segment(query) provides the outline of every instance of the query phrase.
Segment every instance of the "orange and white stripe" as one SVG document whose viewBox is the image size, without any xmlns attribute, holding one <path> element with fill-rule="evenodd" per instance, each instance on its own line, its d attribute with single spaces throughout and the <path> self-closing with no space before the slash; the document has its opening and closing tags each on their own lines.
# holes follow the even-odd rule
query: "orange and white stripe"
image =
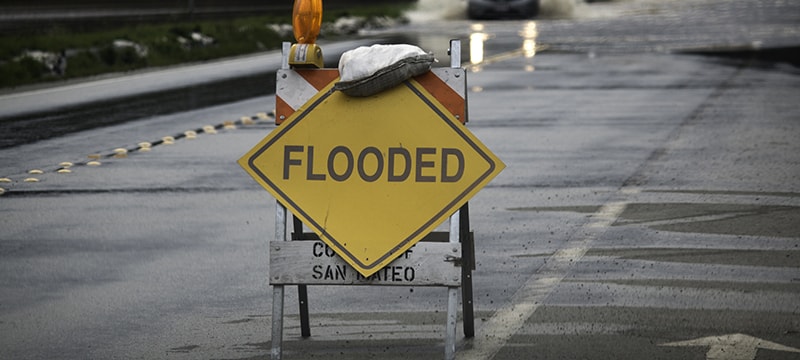
<svg viewBox="0 0 800 360">
<path fill-rule="evenodd" d="M 280 69 L 277 74 L 275 123 L 279 125 L 316 94 L 332 82 L 337 80 L 339 76 L 338 69 Z M 461 68 L 434 68 L 430 71 L 414 78 L 463 124 L 467 121 L 466 88 L 466 71 Z"/>
</svg>

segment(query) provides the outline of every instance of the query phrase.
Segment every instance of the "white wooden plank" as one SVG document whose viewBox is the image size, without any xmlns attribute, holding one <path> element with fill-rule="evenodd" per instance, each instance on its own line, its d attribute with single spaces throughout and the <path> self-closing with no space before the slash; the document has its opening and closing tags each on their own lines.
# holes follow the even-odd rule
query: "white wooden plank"
<svg viewBox="0 0 800 360">
<path fill-rule="evenodd" d="M 372 285 L 395 286 L 460 286 L 461 278 L 460 262 L 461 258 L 460 244 L 420 242 L 394 261 L 368 278 L 364 278 L 321 241 L 272 241 L 270 245 L 270 285 L 293 285 L 297 284 L 314 285 Z"/>
</svg>

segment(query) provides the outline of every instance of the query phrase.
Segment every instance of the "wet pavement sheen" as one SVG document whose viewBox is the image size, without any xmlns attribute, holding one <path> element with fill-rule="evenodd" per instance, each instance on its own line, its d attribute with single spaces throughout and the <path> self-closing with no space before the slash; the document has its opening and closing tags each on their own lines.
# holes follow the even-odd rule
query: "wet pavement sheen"
<svg viewBox="0 0 800 360">
<path fill-rule="evenodd" d="M 699 47 L 715 53 L 757 40 L 784 48 L 797 47 L 796 4 L 778 1 L 643 1 L 596 3 L 574 18 L 527 21 L 469 22 L 461 19 L 400 30 L 426 44 L 453 37 L 462 38 L 468 75 L 469 127 L 508 167 L 469 203 L 478 266 L 473 275 L 476 317 L 476 338 L 465 338 L 458 322 L 457 359 L 795 359 L 800 353 L 800 156 L 798 109 L 800 73 L 787 59 L 762 59 L 748 53 L 720 58 L 693 53 Z M 0 154 L 0 188 L 0 326 L 0 357 L 19 359 L 59 358 L 262 359 L 270 358 L 271 289 L 268 283 L 268 242 L 274 235 L 274 200 L 239 168 L 235 161 L 275 127 L 255 114 L 272 110 L 275 98 L 264 96 L 232 103 L 155 116 L 4 149 Z M 311 338 L 300 337 L 297 293 L 288 286 L 283 359 L 442 358 L 447 294 L 444 288 L 310 286 Z M 219 124 L 215 131 L 180 137 L 171 146 L 161 138 Z M 468 63 L 476 42 L 481 42 L 483 62 Z M 74 162 L 70 173 L 58 173 L 62 161 Z M 143 141 L 158 143 L 148 152 L 135 146 Z M 114 157 L 117 148 L 138 149 Z M 535 52 L 525 50 L 533 37 Z M 239 119 L 234 128 L 221 125 Z"/>
</svg>

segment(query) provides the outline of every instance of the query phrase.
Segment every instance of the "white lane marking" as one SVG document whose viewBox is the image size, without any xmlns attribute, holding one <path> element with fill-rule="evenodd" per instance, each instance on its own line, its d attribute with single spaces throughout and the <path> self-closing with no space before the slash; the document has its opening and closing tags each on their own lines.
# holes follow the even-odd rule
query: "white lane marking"
<svg viewBox="0 0 800 360">
<path fill-rule="evenodd" d="M 697 346 L 710 347 L 706 355 L 706 359 L 724 360 L 751 360 L 755 359 L 758 348 L 786 352 L 800 353 L 800 349 L 790 347 L 744 334 L 730 334 L 728 335 L 707 337 L 691 340 L 661 344 L 660 346 L 681 347 L 690 347 Z"/>
<path fill-rule="evenodd" d="M 473 348 L 462 351 L 459 355 L 459 359 L 470 360 L 483 360 L 492 358 L 524 324 L 564 278 L 572 267 L 583 257 L 590 247 L 591 243 L 605 232 L 619 217 L 627 206 L 627 202 L 611 202 L 602 206 L 592 217 L 592 221 L 580 228 L 576 234 L 582 234 L 569 241 L 566 246 L 549 257 L 544 266 L 526 280 L 525 284 L 511 297 L 509 304 L 497 310 L 489 320 L 485 322 L 473 342 Z"/>
</svg>

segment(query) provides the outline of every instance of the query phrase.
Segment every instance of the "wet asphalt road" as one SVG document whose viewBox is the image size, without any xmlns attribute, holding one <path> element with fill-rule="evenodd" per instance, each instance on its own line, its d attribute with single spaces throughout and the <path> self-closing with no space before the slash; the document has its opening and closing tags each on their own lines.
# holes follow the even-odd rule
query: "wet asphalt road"
<svg viewBox="0 0 800 360">
<path fill-rule="evenodd" d="M 458 332 L 457 356 L 461 359 L 796 359 L 800 353 L 800 126 L 797 120 L 800 81 L 788 38 L 797 33 L 796 6 L 778 1 L 759 2 L 760 17 L 741 12 L 748 2 L 699 0 L 680 2 L 620 2 L 592 5 L 594 11 L 571 20 L 505 21 L 476 24 L 462 20 L 401 30 L 425 46 L 450 37 L 460 37 L 474 61 L 482 42 L 484 62 L 468 65 L 470 129 L 507 164 L 507 169 L 469 203 L 476 240 L 477 269 L 474 275 L 476 338 L 466 339 Z M 273 109 L 275 99 L 264 96 L 227 104 L 142 119 L 4 149 L 0 154 L 0 177 L 8 177 L 0 203 L 0 358 L 66 358 L 269 359 L 271 291 L 267 283 L 267 242 L 274 234 L 274 200 L 234 163 L 274 127 L 269 119 L 178 139 L 172 146 L 158 140 Z M 285 359 L 442 358 L 446 290 L 437 288 L 310 286 L 312 338 L 301 339 L 294 290 L 287 291 Z M 705 40 L 688 38 L 692 26 L 737 28 L 746 21 L 750 31 L 702 32 Z M 751 45 L 756 41 L 780 48 L 778 59 L 759 59 Z M 115 148 L 135 149 L 141 140 L 158 144 L 148 151 L 113 157 Z M 616 28 L 620 35 L 591 39 L 584 29 Z M 682 53 L 686 50 L 738 51 L 734 56 L 706 56 Z M 679 22 L 713 7 L 708 23 Z M 65 160 L 75 163 L 70 173 L 57 173 Z M 660 47 L 653 46 L 648 34 L 662 34 Z M 99 154 L 98 165 L 88 164 L 90 154 Z M 670 25 L 682 32 L 658 31 Z"/>
</svg>

